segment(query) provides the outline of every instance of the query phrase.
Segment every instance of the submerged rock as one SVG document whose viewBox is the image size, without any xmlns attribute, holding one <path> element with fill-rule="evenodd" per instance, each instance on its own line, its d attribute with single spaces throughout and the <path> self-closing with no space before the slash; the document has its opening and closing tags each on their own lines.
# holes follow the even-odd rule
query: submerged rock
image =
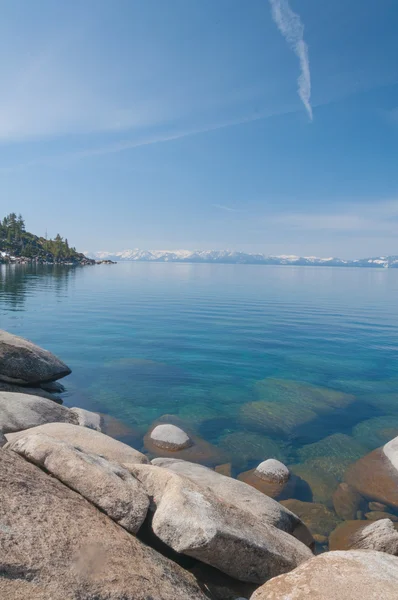
<svg viewBox="0 0 398 600">
<path fill-rule="evenodd" d="M 97 454 L 110 461 L 115 462 L 121 465 L 133 463 L 148 463 L 147 457 L 131 447 L 100 432 L 76 425 L 61 423 L 50 423 L 50 424 L 39 426 L 20 433 L 7 434 L 7 439 L 12 442 L 26 435 L 46 434 L 56 439 L 69 443 L 83 451 L 88 453 Z"/>
<path fill-rule="evenodd" d="M 67 365 L 51 353 L 22 338 L 0 330 L 0 380 L 10 383 L 26 385 L 37 384 L 53 381 L 69 375 L 71 372 Z"/>
<path fill-rule="evenodd" d="M 340 459 L 350 463 L 356 461 L 366 453 L 367 449 L 355 439 L 345 434 L 337 433 L 324 438 L 318 442 L 303 446 L 297 451 L 301 461 L 305 462 L 312 459 L 317 459 L 324 456 L 327 460 Z"/>
<path fill-rule="evenodd" d="M 288 380 L 281 380 L 269 378 L 256 383 L 255 389 L 259 400 L 245 404 L 241 409 L 241 419 L 248 427 L 273 434 L 290 436 L 319 417 L 331 413 L 337 408 L 342 409 L 347 407 L 355 400 L 354 396 L 335 390 L 314 386 L 307 383 Z"/>
<path fill-rule="evenodd" d="M 359 460 L 350 467 L 347 471 L 345 477 L 346 482 L 353 486 L 367 499 L 382 502 L 398 510 L 398 436 L 381 448 L 375 450 Z"/>
<path fill-rule="evenodd" d="M 5 600 L 97 600 L 101 599 L 124 600 L 204 600 L 208 597 L 203 593 L 192 575 L 142 543 L 119 526 L 78 494 L 13 452 L 4 449 L 0 454 L 0 513 L 1 533 L 0 556 L 0 597 Z"/>
<path fill-rule="evenodd" d="M 383 519 L 370 524 L 368 521 L 346 521 L 340 524 L 332 533 L 329 541 L 331 550 L 347 550 L 352 549 L 373 550 L 398 556 L 398 525 L 395 526 L 390 519 Z"/>
<path fill-rule="evenodd" d="M 376 417 L 358 423 L 352 430 L 354 438 L 356 439 L 368 449 L 368 451 L 380 447 L 398 435 L 398 416 L 388 415 L 390 416 Z M 395 412 L 398 412 L 398 395 L 397 397 Z"/>
<path fill-rule="evenodd" d="M 193 445 L 193 443 L 189 436 L 180 428 L 172 424 L 159 424 L 150 432 L 150 438 L 154 445 L 162 449 L 172 450 L 172 451 L 185 449 Z"/>
<path fill-rule="evenodd" d="M 289 465 L 289 470 L 295 475 L 303 480 L 310 487 L 312 494 L 312 499 L 316 502 L 322 503 L 332 508 L 333 506 L 333 494 L 339 484 L 339 480 L 331 473 L 319 468 L 316 461 L 308 461 L 301 464 Z"/>
<path fill-rule="evenodd" d="M 13 432 L 17 432 L 41 425 L 54 422 L 69 423 L 77 423 L 76 416 L 67 408 L 45 398 L 30 395 L 11 392 L 0 392 L 0 432 L 4 435 Z"/>
<path fill-rule="evenodd" d="M 144 437 L 144 445 L 146 449 L 152 457 L 160 457 L 178 459 L 205 464 L 213 467 L 221 463 L 225 462 L 225 456 L 221 450 L 192 432 L 187 433 L 178 425 L 181 423 L 180 419 L 166 415 L 155 422 L 148 432 Z M 170 423 L 163 422 L 169 416 Z M 151 437 L 155 431 L 156 440 Z M 174 444 L 171 442 L 174 438 Z M 175 423 L 171 423 L 174 419 Z"/>
<path fill-rule="evenodd" d="M 398 517 L 395 515 L 382 511 L 369 511 L 364 515 L 367 520 L 374 521 L 389 519 L 394 522 L 398 522 Z"/>
<path fill-rule="evenodd" d="M 338 551 L 325 553 L 313 558 L 291 572 L 273 579 L 265 584 L 254 593 L 250 600 L 382 600 L 396 600 L 398 584 L 398 559 L 383 553 L 371 551 L 366 552 L 357 550 L 343 552 Z"/>
<path fill-rule="evenodd" d="M 250 461 L 260 461 L 267 456 L 283 461 L 284 459 L 284 452 L 280 445 L 275 441 L 263 435 L 256 433 L 244 431 L 240 431 L 227 434 L 223 436 L 219 439 L 219 446 L 223 449 L 230 455 L 233 462 L 238 468 L 245 468 Z"/>
<path fill-rule="evenodd" d="M 142 484 L 147 494 L 151 497 L 155 513 L 152 522 L 153 533 L 175 551 L 195 558 L 220 570 L 230 576 L 246 582 L 261 583 L 276 575 L 290 570 L 313 555 L 309 548 L 289 534 L 280 530 L 246 510 L 239 508 L 232 498 L 229 502 L 220 501 L 220 495 L 213 489 L 199 485 L 185 477 L 158 466 L 133 465 L 128 469 Z M 221 478 L 228 482 L 232 480 L 210 471 L 215 478 Z"/>
<path fill-rule="evenodd" d="M 149 500 L 142 487 L 130 473 L 116 464 L 108 461 L 98 455 L 84 452 L 70 444 L 56 439 L 45 434 L 25 435 L 9 443 L 7 447 L 26 459 L 42 468 L 94 504 L 120 525 L 132 533 L 137 533 L 147 515 Z"/>
<path fill-rule="evenodd" d="M 247 512 L 261 522 L 269 524 L 294 536 L 305 544 L 311 546 L 313 542 L 312 536 L 299 517 L 283 506 L 255 489 L 238 480 L 221 475 L 201 465 L 196 464 L 181 460 L 158 458 L 153 460 L 152 464 L 161 467 L 188 479 L 205 490 L 211 491 L 226 505 L 231 505 L 242 511 Z"/>
<path fill-rule="evenodd" d="M 279 461 L 274 459 L 267 459 L 258 465 L 256 468 L 240 474 L 238 477 L 239 480 L 244 482 L 272 498 L 277 498 L 281 495 L 285 488 L 290 476 L 290 473 L 287 467 Z"/>
<path fill-rule="evenodd" d="M 358 511 L 364 510 L 366 506 L 366 503 L 364 499 L 355 488 L 346 483 L 341 483 L 333 495 L 333 504 L 337 515 L 345 520 L 356 520 Z"/>
<path fill-rule="evenodd" d="M 290 500 L 281 501 L 281 504 L 299 516 L 313 535 L 328 537 L 331 532 L 335 529 L 340 520 L 336 514 L 323 504 L 308 502 L 304 502 L 294 499 L 288 499 Z"/>
</svg>

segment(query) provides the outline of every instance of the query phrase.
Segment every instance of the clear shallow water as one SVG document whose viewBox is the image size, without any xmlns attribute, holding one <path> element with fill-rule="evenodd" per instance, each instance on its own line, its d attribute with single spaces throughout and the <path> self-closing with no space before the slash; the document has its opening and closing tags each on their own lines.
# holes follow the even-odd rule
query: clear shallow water
<svg viewBox="0 0 398 600">
<path fill-rule="evenodd" d="M 0 267 L 0 327 L 27 338 L 59 355 L 74 371 L 64 382 L 67 388 L 64 403 L 100 411 L 119 418 L 133 429 L 135 444 L 140 444 L 144 433 L 154 420 L 167 414 L 180 418 L 185 426 L 224 452 L 222 456 L 214 456 L 214 461 L 232 461 L 235 474 L 252 467 L 271 454 L 297 466 L 297 472 L 319 476 L 314 499 L 328 503 L 333 480 L 341 478 L 345 465 L 398 434 L 398 270 L 291 267 L 127 263 L 80 268 L 54 267 Z"/>
</svg>

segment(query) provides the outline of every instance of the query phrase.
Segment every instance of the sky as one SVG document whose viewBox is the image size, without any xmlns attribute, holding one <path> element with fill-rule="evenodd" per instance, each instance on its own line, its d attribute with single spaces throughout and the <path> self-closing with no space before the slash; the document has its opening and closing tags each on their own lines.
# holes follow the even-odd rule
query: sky
<svg viewBox="0 0 398 600">
<path fill-rule="evenodd" d="M 0 213 L 22 212 L 29 231 L 52 236 L 59 232 L 81 251 L 144 249 L 227 249 L 275 254 L 360 257 L 398 253 L 398 0 L 202 0 L 68 0 L 3 0 L 0 11 Z"/>
</svg>

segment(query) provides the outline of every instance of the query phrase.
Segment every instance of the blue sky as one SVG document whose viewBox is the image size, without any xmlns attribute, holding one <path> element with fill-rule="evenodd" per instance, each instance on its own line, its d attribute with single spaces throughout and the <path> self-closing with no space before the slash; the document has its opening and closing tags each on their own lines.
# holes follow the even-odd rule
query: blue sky
<svg viewBox="0 0 398 600">
<path fill-rule="evenodd" d="M 0 35 L 0 212 L 22 212 L 31 231 L 53 235 L 59 231 L 81 250 L 119 250 L 136 247 L 154 249 L 233 249 L 260 252 L 352 257 L 398 253 L 398 4 L 396 0 L 289 0 L 105 0 L 59 2 L 55 0 L 3 0 L 1 8 Z"/>
</svg>

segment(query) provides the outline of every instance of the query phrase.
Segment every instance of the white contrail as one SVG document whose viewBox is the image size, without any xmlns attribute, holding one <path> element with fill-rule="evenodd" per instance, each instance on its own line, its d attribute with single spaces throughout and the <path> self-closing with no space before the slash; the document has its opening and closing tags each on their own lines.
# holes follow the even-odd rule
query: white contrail
<svg viewBox="0 0 398 600">
<path fill-rule="evenodd" d="M 288 0 L 269 0 L 272 11 L 272 16 L 281 33 L 299 58 L 301 72 L 298 81 L 298 93 L 304 105 L 311 120 L 313 119 L 313 113 L 310 101 L 311 93 L 311 81 L 308 52 L 308 47 L 304 40 L 304 26 L 299 16 L 293 12 L 289 5 Z"/>
</svg>

